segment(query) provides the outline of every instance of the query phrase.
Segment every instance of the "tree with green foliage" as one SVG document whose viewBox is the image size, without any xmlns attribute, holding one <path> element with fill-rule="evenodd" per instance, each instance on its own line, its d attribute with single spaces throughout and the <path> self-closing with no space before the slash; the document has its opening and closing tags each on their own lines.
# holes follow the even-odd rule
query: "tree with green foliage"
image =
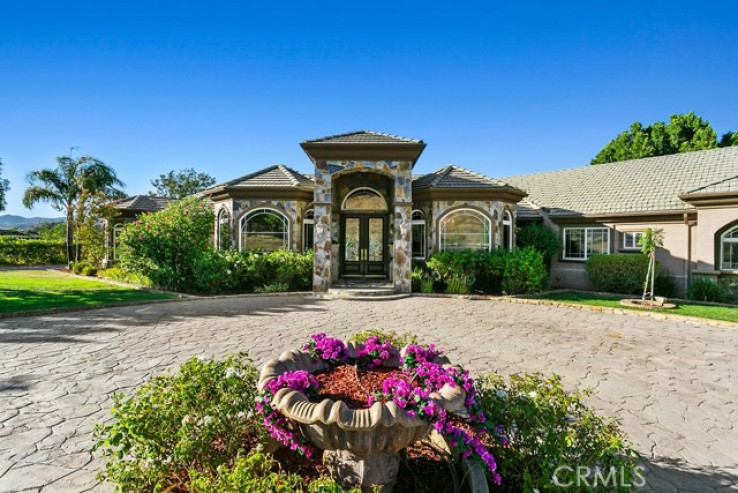
<svg viewBox="0 0 738 493">
<path fill-rule="evenodd" d="M 652 305 L 654 298 L 654 289 L 656 274 L 656 261 L 655 254 L 657 249 L 663 246 L 664 232 L 662 228 L 646 228 L 643 234 L 638 241 L 638 246 L 641 246 L 641 251 L 648 256 L 649 260 L 648 270 L 647 271 L 642 298 L 645 301 L 648 296 Z M 650 292 L 649 289 L 649 282 L 650 284 Z"/>
<path fill-rule="evenodd" d="M 522 226 L 517 230 L 516 237 L 516 245 L 521 248 L 530 247 L 543 254 L 545 263 L 549 268 L 553 258 L 560 254 L 563 248 L 562 244 L 555 230 L 543 225 L 533 223 Z"/>
<path fill-rule="evenodd" d="M 193 168 L 189 168 L 176 172 L 173 170 L 166 174 L 161 174 L 158 179 L 151 180 L 151 185 L 156 188 L 148 193 L 151 195 L 165 197 L 175 199 L 182 199 L 188 196 L 193 195 L 215 184 L 215 178 L 205 173 L 198 173 Z"/>
<path fill-rule="evenodd" d="M 623 132 L 610 142 L 592 159 L 591 164 L 599 164 L 686 152 L 711 149 L 722 146 L 738 145 L 738 136 L 734 133 L 727 132 L 718 144 L 716 132 L 707 121 L 691 112 L 684 114 L 670 116 L 669 122 L 656 122 L 645 127 L 639 122 L 634 122 L 629 129 Z"/>
<path fill-rule="evenodd" d="M 95 196 L 103 195 L 111 199 L 122 197 L 122 191 L 117 187 L 124 187 L 123 182 L 118 179 L 115 170 L 100 160 L 90 156 L 82 156 L 76 159 L 69 156 L 56 157 L 57 168 L 47 168 L 31 172 L 28 178 L 30 186 L 26 189 L 23 198 L 24 207 L 30 208 L 37 203 L 42 202 L 50 203 L 56 210 L 66 212 L 66 225 L 67 261 L 69 265 L 76 258 L 74 246 L 74 235 L 80 208 L 84 209 L 84 202 Z"/>
<path fill-rule="evenodd" d="M 0 159 L 0 211 L 4 211 L 6 204 L 5 195 L 9 188 L 9 180 L 1 178 L 2 172 L 2 167 L 3 165 Z"/>
</svg>

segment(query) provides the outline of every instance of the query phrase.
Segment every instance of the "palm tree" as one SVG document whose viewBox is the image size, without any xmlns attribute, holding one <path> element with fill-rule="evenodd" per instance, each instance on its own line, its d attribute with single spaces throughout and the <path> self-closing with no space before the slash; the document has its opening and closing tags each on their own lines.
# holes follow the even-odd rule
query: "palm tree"
<svg viewBox="0 0 738 493">
<path fill-rule="evenodd" d="M 67 260 L 70 265 L 74 257 L 73 241 L 75 218 L 75 211 L 80 203 L 87 197 L 97 194 L 105 194 L 112 198 L 122 196 L 122 192 L 118 187 L 124 187 L 123 182 L 118 179 L 115 171 L 100 160 L 90 156 L 82 156 L 75 160 L 70 156 L 56 157 L 57 165 L 55 169 L 47 168 L 31 172 L 28 177 L 30 186 L 26 189 L 23 198 L 24 207 L 30 208 L 38 202 L 48 202 L 57 210 L 65 212 L 67 228 Z"/>
</svg>

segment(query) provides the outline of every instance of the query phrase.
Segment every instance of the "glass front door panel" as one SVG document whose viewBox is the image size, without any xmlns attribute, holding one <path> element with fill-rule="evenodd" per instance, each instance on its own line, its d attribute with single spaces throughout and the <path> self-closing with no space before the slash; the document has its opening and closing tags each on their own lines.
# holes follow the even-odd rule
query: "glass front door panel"
<svg viewBox="0 0 738 493">
<path fill-rule="evenodd" d="M 360 218 L 353 217 L 351 218 L 346 218 L 345 225 L 345 261 L 355 262 L 360 260 L 360 230 L 361 223 Z"/>
<path fill-rule="evenodd" d="M 383 218 L 371 217 L 368 221 L 368 260 L 374 262 L 383 261 L 384 230 L 384 222 Z"/>
</svg>

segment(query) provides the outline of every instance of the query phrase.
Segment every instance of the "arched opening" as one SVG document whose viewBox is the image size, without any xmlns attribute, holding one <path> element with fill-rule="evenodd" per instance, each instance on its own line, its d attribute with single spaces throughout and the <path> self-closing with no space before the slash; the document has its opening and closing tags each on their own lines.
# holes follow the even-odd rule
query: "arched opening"
<svg viewBox="0 0 738 493">
<path fill-rule="evenodd" d="M 302 251 L 306 252 L 313 249 L 314 241 L 314 210 L 310 209 L 304 214 L 303 219 Z"/>
<path fill-rule="evenodd" d="M 412 212 L 411 220 L 412 236 L 412 259 L 424 260 L 426 257 L 426 218 L 422 211 L 416 210 Z"/>
<path fill-rule="evenodd" d="M 345 198 L 342 205 L 342 210 L 357 211 L 387 211 L 388 209 L 387 203 L 380 193 L 371 188 L 366 187 L 362 187 L 352 190 Z"/>
<path fill-rule="evenodd" d="M 720 253 L 719 260 L 720 270 L 731 271 L 738 271 L 738 224 L 724 231 L 720 236 Z"/>
<path fill-rule="evenodd" d="M 446 214 L 439 220 L 439 249 L 443 251 L 453 251 L 466 250 L 491 251 L 491 223 L 489 218 L 483 214 L 473 209 L 457 209 Z"/>
<path fill-rule="evenodd" d="M 230 215 L 228 210 L 224 207 L 218 213 L 216 231 L 216 248 L 219 250 L 229 250 L 231 247 L 231 234 Z"/>
<path fill-rule="evenodd" d="M 113 246 L 112 257 L 115 261 L 119 260 L 119 253 L 120 235 L 125 229 L 125 225 L 120 223 L 113 226 L 113 237 L 112 242 Z"/>
<path fill-rule="evenodd" d="M 285 215 L 278 210 L 267 208 L 261 208 L 251 211 L 242 218 L 240 222 L 240 241 L 239 246 L 240 250 L 255 250 L 267 252 L 289 248 L 289 221 Z"/>
<path fill-rule="evenodd" d="M 503 216 L 503 223 L 502 221 L 503 229 L 502 244 L 503 248 L 509 250 L 513 250 L 513 225 L 512 216 L 510 212 L 506 210 Z"/>
</svg>

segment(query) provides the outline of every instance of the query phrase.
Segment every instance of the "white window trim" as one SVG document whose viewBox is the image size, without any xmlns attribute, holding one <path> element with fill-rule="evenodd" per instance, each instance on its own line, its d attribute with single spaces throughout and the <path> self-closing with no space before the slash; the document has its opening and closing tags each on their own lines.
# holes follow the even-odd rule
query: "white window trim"
<svg viewBox="0 0 738 493">
<path fill-rule="evenodd" d="M 503 215 L 503 219 L 502 224 L 503 228 L 502 241 L 504 241 L 504 230 L 507 225 L 510 229 L 510 232 L 508 241 L 508 245 L 506 247 L 510 252 L 513 248 L 513 222 L 511 213 L 507 210 L 505 210 Z"/>
<path fill-rule="evenodd" d="M 478 210 L 469 208 L 461 208 L 459 209 L 454 209 L 445 213 L 439 218 L 438 225 L 438 245 L 439 251 L 444 251 L 443 246 L 444 223 L 448 218 L 450 216 L 456 213 L 463 212 L 470 212 L 486 221 L 488 226 L 488 251 L 492 251 L 493 247 L 492 228 L 492 222 L 489 217 Z"/>
<path fill-rule="evenodd" d="M 730 272 L 738 272 L 738 268 L 727 268 L 723 266 L 724 258 L 724 251 L 725 243 L 738 243 L 738 238 L 726 238 L 726 235 L 732 233 L 738 229 L 738 224 L 721 234 L 720 239 L 720 254 L 719 263 L 721 271 Z"/>
<path fill-rule="evenodd" d="M 412 218 L 415 213 L 419 213 L 422 217 L 422 219 L 411 219 L 411 232 L 412 232 L 412 227 L 416 225 L 423 225 L 422 251 L 422 255 L 417 257 L 411 250 L 411 258 L 417 260 L 425 260 L 427 256 L 427 223 L 425 215 L 422 211 L 418 210 L 413 210 L 411 213 L 411 218 Z M 412 242 L 411 247 L 412 249 Z"/>
<path fill-rule="evenodd" d="M 266 206 L 260 206 L 252 209 L 243 214 L 239 220 L 239 233 L 238 237 L 239 239 L 238 243 L 239 251 L 243 251 L 243 231 L 244 221 L 250 216 L 255 215 L 260 211 L 269 211 L 277 213 L 284 218 L 287 224 L 287 235 L 285 249 L 287 250 L 291 250 L 291 222 L 288 216 L 283 212 L 278 209 Z"/>
<path fill-rule="evenodd" d="M 216 245 L 216 250 L 221 251 L 221 236 L 220 238 L 221 232 L 221 216 L 225 211 L 226 218 L 228 223 L 230 223 L 231 217 L 230 211 L 226 207 L 222 207 L 216 215 L 216 232 L 215 236 L 216 240 L 215 247 Z"/>
<path fill-rule="evenodd" d="M 388 211 L 389 209 L 387 202 L 383 195 L 378 192 L 377 190 L 370 187 L 359 187 L 350 191 L 343 200 L 341 206 L 341 210 L 355 210 L 353 209 L 346 209 L 346 203 L 350 197 L 362 191 L 367 191 L 371 192 L 381 198 L 385 205 L 385 209 L 381 209 L 384 211 Z"/>
<path fill-rule="evenodd" d="M 302 235 L 302 252 L 304 253 L 308 250 L 313 248 L 313 245 L 307 246 L 306 242 L 307 238 L 305 225 L 312 224 L 313 228 L 315 223 L 314 217 L 314 213 L 315 215 L 314 209 L 310 209 L 303 214 Z M 311 219 L 307 217 L 310 212 L 313 212 L 313 218 Z M 314 235 L 314 228 L 313 230 Z"/>
<path fill-rule="evenodd" d="M 626 241 L 627 235 L 639 235 L 641 236 L 645 233 L 642 231 L 622 231 L 622 249 L 625 250 L 638 251 L 642 249 L 638 244 L 638 238 L 634 236 L 634 246 L 627 246 Z"/>
<path fill-rule="evenodd" d="M 118 223 L 113 226 L 112 250 L 112 258 L 115 262 L 119 259 L 118 255 L 117 240 L 118 235 L 125 229 L 125 224 L 121 223 Z"/>
<path fill-rule="evenodd" d="M 605 254 L 610 254 L 611 233 L 610 228 L 604 227 L 569 227 L 563 228 L 562 241 L 563 248 L 562 255 L 562 259 L 570 261 L 577 261 L 584 262 L 589 259 L 588 248 L 587 232 L 590 230 L 604 230 L 608 233 L 606 234 L 607 242 L 607 248 Z M 566 257 L 566 233 L 570 230 L 584 230 L 584 247 L 583 249 L 584 257 Z"/>
</svg>

